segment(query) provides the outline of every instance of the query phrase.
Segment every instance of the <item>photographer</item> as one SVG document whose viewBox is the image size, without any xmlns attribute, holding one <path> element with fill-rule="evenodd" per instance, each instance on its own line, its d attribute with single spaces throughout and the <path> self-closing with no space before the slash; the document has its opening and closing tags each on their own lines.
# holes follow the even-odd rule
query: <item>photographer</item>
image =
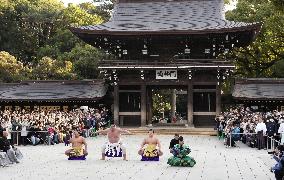
<svg viewBox="0 0 284 180">
<path fill-rule="evenodd" d="M 284 171 L 283 173 L 284 169 L 283 167 L 284 165 L 284 158 L 283 154 L 284 150 L 284 146 L 282 145 L 280 145 L 276 148 L 274 157 L 273 157 L 277 162 L 274 167 L 271 168 L 271 171 L 274 172 L 276 180 L 282 180 L 282 179 L 284 175 Z"/>
<path fill-rule="evenodd" d="M 21 162 L 18 160 L 22 158 L 22 155 L 18 149 L 11 145 L 10 141 L 7 139 L 8 133 L 4 131 L 3 133 L 3 137 L 0 138 L 0 150 L 6 153 L 7 157 L 11 163 L 17 163 Z"/>
<path fill-rule="evenodd" d="M 218 132 L 218 136 L 219 140 L 224 138 L 224 129 L 226 125 L 223 119 L 225 119 L 220 115 L 215 118 L 216 124 L 216 128 Z"/>
</svg>

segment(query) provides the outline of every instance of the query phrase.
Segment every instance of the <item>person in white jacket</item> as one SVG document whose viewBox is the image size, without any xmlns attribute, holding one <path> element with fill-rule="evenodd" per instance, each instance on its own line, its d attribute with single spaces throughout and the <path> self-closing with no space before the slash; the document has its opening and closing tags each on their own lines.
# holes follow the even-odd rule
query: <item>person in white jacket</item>
<svg viewBox="0 0 284 180">
<path fill-rule="evenodd" d="M 21 123 L 22 128 L 21 129 L 21 136 L 22 144 L 25 146 L 27 143 L 27 138 L 28 132 L 27 131 L 27 127 L 29 127 L 29 121 L 28 123 L 27 119 L 23 119 L 23 121 Z"/>
<path fill-rule="evenodd" d="M 278 133 L 280 134 L 281 140 L 281 144 L 284 144 L 284 119 L 281 119 L 279 120 L 280 124 L 280 128 L 279 126 Z"/>
<path fill-rule="evenodd" d="M 264 137 L 265 134 L 266 136 L 266 130 L 267 132 L 266 125 L 265 123 L 264 123 L 262 118 L 260 116 L 258 119 L 258 123 L 256 127 L 255 131 L 257 134 L 257 147 L 259 150 L 265 148 Z"/>
</svg>

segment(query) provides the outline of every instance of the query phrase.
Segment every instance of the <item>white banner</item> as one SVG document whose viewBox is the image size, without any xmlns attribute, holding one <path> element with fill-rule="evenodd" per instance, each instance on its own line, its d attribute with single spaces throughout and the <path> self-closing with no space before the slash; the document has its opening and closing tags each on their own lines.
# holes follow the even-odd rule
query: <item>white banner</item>
<svg viewBox="0 0 284 180">
<path fill-rule="evenodd" d="M 156 79 L 177 79 L 177 70 L 156 70 Z"/>
</svg>

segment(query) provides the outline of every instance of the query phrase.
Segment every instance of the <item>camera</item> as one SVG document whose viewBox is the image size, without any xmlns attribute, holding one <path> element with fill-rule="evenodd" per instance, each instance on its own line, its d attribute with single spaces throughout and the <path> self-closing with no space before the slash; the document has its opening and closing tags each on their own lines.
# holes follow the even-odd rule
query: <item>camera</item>
<svg viewBox="0 0 284 180">
<path fill-rule="evenodd" d="M 270 151 L 272 152 L 268 152 L 268 154 L 275 154 L 277 152 L 274 151 Z"/>
</svg>

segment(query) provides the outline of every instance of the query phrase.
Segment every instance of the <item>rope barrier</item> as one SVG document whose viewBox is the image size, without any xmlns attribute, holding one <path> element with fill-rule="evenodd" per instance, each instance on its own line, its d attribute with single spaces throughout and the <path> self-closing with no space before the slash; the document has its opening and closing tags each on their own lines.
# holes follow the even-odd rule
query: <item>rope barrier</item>
<svg viewBox="0 0 284 180">
<path fill-rule="evenodd" d="M 281 135 L 270 136 L 266 135 L 262 135 L 266 137 L 267 137 L 266 148 L 267 146 L 267 152 L 269 149 L 268 147 L 269 143 L 269 139 L 270 141 L 270 149 L 273 150 L 274 151 L 276 147 L 275 146 L 276 142 L 277 144 L 281 144 L 281 142 L 280 141 L 275 139 L 274 137 L 278 137 Z M 230 138 L 230 147 L 232 147 L 232 135 L 257 135 L 257 133 L 230 133 L 229 140 Z"/>
<path fill-rule="evenodd" d="M 19 133 L 23 132 L 21 131 L 8 131 L 11 133 L 16 133 L 16 140 L 17 138 L 16 142 L 18 142 L 14 145 L 19 145 Z M 41 133 L 48 133 L 48 131 L 23 131 L 28 133 L 30 132 Z"/>
</svg>

